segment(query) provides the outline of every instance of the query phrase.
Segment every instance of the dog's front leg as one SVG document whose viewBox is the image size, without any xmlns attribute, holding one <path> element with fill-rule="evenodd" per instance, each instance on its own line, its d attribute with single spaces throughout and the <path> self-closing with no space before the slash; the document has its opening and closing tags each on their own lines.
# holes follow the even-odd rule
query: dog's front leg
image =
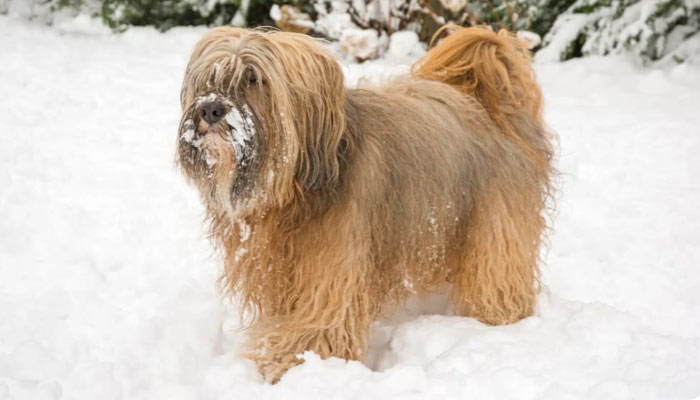
<svg viewBox="0 0 700 400">
<path fill-rule="evenodd" d="M 366 306 L 359 304 L 362 299 L 357 299 L 355 304 L 331 311 L 330 304 L 327 310 L 305 315 L 295 313 L 281 318 L 275 318 L 261 322 L 253 328 L 249 344 L 252 351 L 247 356 L 256 362 L 260 372 L 266 380 L 276 383 L 287 370 L 303 362 L 298 356 L 306 351 L 312 351 L 324 358 L 337 357 L 349 360 L 362 360 L 367 348 L 367 337 L 370 321 L 364 310 Z M 294 321 L 297 317 L 305 319 L 305 321 Z M 333 317 L 332 312 L 337 312 Z"/>
<path fill-rule="evenodd" d="M 313 351 L 323 358 L 337 357 L 349 360 L 362 360 L 367 348 L 367 337 L 370 323 L 376 312 L 376 300 L 371 289 L 372 282 L 367 253 L 361 243 L 344 243 L 321 240 L 303 249 L 303 254 L 296 258 L 297 262 L 290 269 L 289 283 L 281 296 L 279 311 L 272 315 L 263 315 L 253 327 L 250 337 L 248 357 L 257 362 L 260 371 L 266 379 L 275 382 L 290 368 L 303 362 L 296 356 L 306 351 Z M 356 234 L 345 237 L 358 237 Z"/>
</svg>

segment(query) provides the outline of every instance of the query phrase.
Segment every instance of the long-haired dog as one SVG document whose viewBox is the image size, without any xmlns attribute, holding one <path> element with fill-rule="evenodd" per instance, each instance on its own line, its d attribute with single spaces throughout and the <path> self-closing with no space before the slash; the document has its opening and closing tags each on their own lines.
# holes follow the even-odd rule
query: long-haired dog
<svg viewBox="0 0 700 400">
<path fill-rule="evenodd" d="M 251 324 L 246 356 L 255 360 L 262 374 L 273 381 L 299 362 L 297 355 L 309 349 L 324 357 L 361 360 L 367 351 L 368 328 L 385 303 L 428 290 L 446 281 L 451 284 L 449 299 L 454 312 L 493 325 L 512 323 L 532 314 L 538 288 L 538 252 L 547 227 L 543 214 L 550 196 L 553 152 L 550 133 L 542 121 L 542 93 L 534 78 L 527 49 L 511 35 L 475 28 L 458 29 L 415 64 L 410 74 L 374 88 L 346 89 L 340 64 L 316 39 L 300 34 L 223 27 L 211 30 L 197 43 L 186 70 L 181 96 L 183 114 L 178 137 L 178 163 L 189 182 L 197 187 L 205 204 L 213 242 L 223 251 L 225 268 L 221 281 L 229 294 L 239 301 Z"/>
</svg>

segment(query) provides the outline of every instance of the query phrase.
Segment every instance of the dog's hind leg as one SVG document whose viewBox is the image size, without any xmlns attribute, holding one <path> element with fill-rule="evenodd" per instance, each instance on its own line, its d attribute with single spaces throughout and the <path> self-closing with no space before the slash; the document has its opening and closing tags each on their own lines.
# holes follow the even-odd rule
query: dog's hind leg
<svg viewBox="0 0 700 400">
<path fill-rule="evenodd" d="M 453 285 L 450 295 L 450 301 L 455 314 L 473 317 L 488 325 L 501 325 L 515 322 L 532 314 L 539 288 L 537 260 L 541 234 L 545 223 L 540 214 L 539 193 L 525 190 L 506 190 L 493 184 L 489 190 L 480 192 L 471 209 L 467 224 L 462 233 L 460 246 L 449 254 L 448 261 Z"/>
</svg>

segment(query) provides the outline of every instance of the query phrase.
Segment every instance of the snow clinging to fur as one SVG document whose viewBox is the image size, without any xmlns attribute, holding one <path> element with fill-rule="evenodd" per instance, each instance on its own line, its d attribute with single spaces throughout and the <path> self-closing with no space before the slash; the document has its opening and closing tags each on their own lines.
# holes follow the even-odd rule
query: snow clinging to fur
<svg viewBox="0 0 700 400">
<path fill-rule="evenodd" d="M 252 114 L 246 103 L 242 105 L 241 111 L 234 107 L 231 108 L 230 112 L 226 114 L 225 119 L 231 129 L 231 137 L 236 157 L 239 160 L 243 159 L 244 150 L 249 144 L 256 132 L 254 124 L 252 120 Z"/>
</svg>

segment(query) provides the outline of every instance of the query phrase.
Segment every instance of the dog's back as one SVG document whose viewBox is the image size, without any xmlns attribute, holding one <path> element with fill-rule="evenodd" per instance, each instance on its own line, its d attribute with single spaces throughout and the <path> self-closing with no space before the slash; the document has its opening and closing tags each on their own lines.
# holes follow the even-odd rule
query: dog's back
<svg viewBox="0 0 700 400">
<path fill-rule="evenodd" d="M 378 292 L 400 297 L 417 288 L 425 288 L 448 279 L 455 281 L 451 299 L 457 312 L 493 324 L 512 322 L 531 314 L 537 289 L 539 246 L 547 228 L 543 213 L 551 191 L 552 151 L 550 135 L 542 120 L 542 97 L 533 75 L 526 49 L 512 36 L 474 28 L 458 30 L 416 63 L 410 76 L 396 79 L 376 88 L 349 90 L 346 95 L 347 131 L 356 148 L 346 181 L 354 202 L 360 200 L 373 232 L 372 253 L 382 285 Z"/>
<path fill-rule="evenodd" d="M 415 63 L 412 69 L 413 76 L 445 83 L 478 100 L 487 111 L 504 136 L 520 146 L 547 175 L 551 173 L 551 161 L 553 154 L 550 135 L 543 122 L 543 100 L 541 90 L 535 79 L 530 60 L 530 54 L 525 44 L 503 29 L 497 34 L 486 29 L 476 28 L 465 28 L 457 30 L 445 38 L 422 58 Z M 451 27 L 446 26 L 436 34 L 436 38 Z"/>
</svg>

